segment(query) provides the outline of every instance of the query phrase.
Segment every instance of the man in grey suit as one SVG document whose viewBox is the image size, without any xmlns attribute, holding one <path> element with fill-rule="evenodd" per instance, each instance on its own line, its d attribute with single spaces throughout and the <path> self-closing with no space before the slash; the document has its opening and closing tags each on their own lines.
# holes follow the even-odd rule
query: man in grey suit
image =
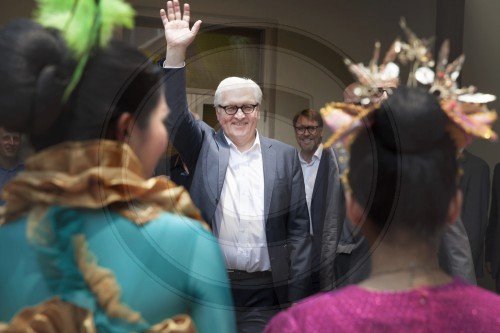
<svg viewBox="0 0 500 333">
<path fill-rule="evenodd" d="M 342 230 L 345 217 L 345 206 L 343 188 L 340 178 L 340 170 L 338 160 L 338 152 L 332 147 L 325 149 L 322 144 L 323 134 L 323 121 L 320 114 L 312 109 L 306 109 L 297 113 L 292 120 L 296 139 L 300 149 L 298 154 L 302 169 L 311 224 L 310 229 L 312 240 L 312 289 L 313 293 L 321 291 L 321 276 L 327 274 L 329 270 L 333 270 L 336 250 Z M 322 243 L 327 241 L 329 251 L 322 251 Z"/>
<path fill-rule="evenodd" d="M 161 11 L 167 44 L 165 67 L 167 100 L 171 112 L 168 118 L 167 125 L 173 144 L 186 164 L 192 177 L 190 195 L 218 239 L 223 253 L 231 282 L 239 332 L 261 332 L 270 318 L 282 308 L 310 294 L 310 251 L 309 218 L 300 163 L 294 147 L 260 135 L 256 129 L 260 114 L 262 95 L 260 87 L 252 80 L 234 77 L 223 80 L 217 88 L 214 99 L 214 107 L 221 129 L 217 132 L 202 121 L 196 121 L 188 111 L 186 97 L 184 59 L 187 46 L 193 41 L 201 23 L 197 21 L 189 30 L 189 7 L 185 5 L 182 17 L 178 1 L 167 2 L 167 12 Z"/>
</svg>

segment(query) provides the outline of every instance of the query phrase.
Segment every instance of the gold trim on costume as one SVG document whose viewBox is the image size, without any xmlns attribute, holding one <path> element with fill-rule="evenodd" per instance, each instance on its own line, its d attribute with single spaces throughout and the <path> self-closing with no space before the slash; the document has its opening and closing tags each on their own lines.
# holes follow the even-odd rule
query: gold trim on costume
<svg viewBox="0 0 500 333">
<path fill-rule="evenodd" d="M 11 320 L 10 324 L 6 324 L 0 323 L 0 333 L 69 333 L 97 333 L 94 322 L 92 313 L 91 312 L 67 302 L 62 301 L 59 297 L 54 297 L 36 306 L 26 308 L 21 311 Z"/>
<path fill-rule="evenodd" d="M 9 324 L 0 322 L 0 333 L 97 333 L 92 313 L 89 311 L 72 304 L 62 301 L 59 297 L 55 297 L 33 307 L 29 307 L 22 310 L 16 314 Z M 197 332 L 193 321 L 190 316 L 184 314 L 177 315 L 151 327 L 146 333 L 195 333 Z"/>
<path fill-rule="evenodd" d="M 141 163 L 128 145 L 114 141 L 100 140 L 64 143 L 45 150 L 29 158 L 25 164 L 25 170 L 5 186 L 4 193 L 7 205 L 4 213 L 6 222 L 13 220 L 32 210 L 34 206 L 43 206 L 58 205 L 77 208 L 100 208 L 108 206 L 123 216 L 139 224 L 147 222 L 157 217 L 160 212 L 166 211 L 196 219 L 208 229 L 207 225 L 202 220 L 201 214 L 192 202 L 188 192 L 165 177 L 156 177 L 148 179 L 144 177 Z"/>
<path fill-rule="evenodd" d="M 25 170 L 5 186 L 4 190 L 7 206 L 0 210 L 0 215 L 5 213 L 5 221 L 0 221 L 0 225 L 14 220 L 24 214 L 28 214 L 27 237 L 37 244 L 45 246 L 55 241 L 53 233 L 49 226 L 45 227 L 41 223 L 49 207 L 55 205 L 77 208 L 100 208 L 108 206 L 121 215 L 138 224 L 143 224 L 157 217 L 160 212 L 168 211 L 178 215 L 184 215 L 197 220 L 208 228 L 186 190 L 164 177 L 146 179 L 143 175 L 142 165 L 128 145 L 113 141 L 96 140 L 92 141 L 64 143 L 43 151 L 28 159 L 25 164 Z M 73 333 L 96 333 L 92 313 L 69 303 L 64 302 L 56 297 L 35 307 L 22 310 L 8 325 L 0 323 L 0 333 L 34 332 L 47 333 L 65 332 Z M 89 250 L 84 235 L 76 235 L 73 240 L 77 265 L 91 291 L 96 297 L 99 304 L 109 317 L 120 318 L 132 323 L 144 321 L 140 314 L 121 303 L 121 290 L 112 271 L 98 266 L 96 258 Z M 192 319 L 186 315 L 180 315 L 153 326 L 149 332 L 154 333 L 196 332 Z"/>
<path fill-rule="evenodd" d="M 132 323 L 135 323 L 144 321 L 139 312 L 134 311 L 121 302 L 121 290 L 113 272 L 111 270 L 98 266 L 96 257 L 89 251 L 84 235 L 79 234 L 73 237 L 76 260 L 78 266 L 89 288 L 96 297 L 99 304 L 109 317 L 122 319 Z"/>
</svg>

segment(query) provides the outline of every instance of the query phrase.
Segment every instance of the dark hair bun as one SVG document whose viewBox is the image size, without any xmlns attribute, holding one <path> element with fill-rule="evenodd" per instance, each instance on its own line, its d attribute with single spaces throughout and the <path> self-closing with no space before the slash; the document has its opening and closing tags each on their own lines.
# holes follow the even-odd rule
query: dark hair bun
<svg viewBox="0 0 500 333">
<path fill-rule="evenodd" d="M 439 103 L 435 97 L 422 88 L 415 88 L 401 87 L 396 90 L 388 99 L 384 101 L 379 109 L 375 111 L 373 133 L 377 135 L 383 145 L 390 150 L 401 153 L 414 153 L 425 152 L 432 148 L 447 135 L 445 128 L 447 121 L 447 117 L 442 110 Z"/>
<path fill-rule="evenodd" d="M 57 118 L 62 110 L 62 97 L 72 71 L 74 67 L 66 49 L 64 42 L 57 32 L 45 29 L 33 21 L 23 19 L 15 21 L 0 29 L 0 90 L 2 95 L 0 99 L 0 125 L 10 130 L 33 134 L 37 134 L 46 130 Z"/>
</svg>

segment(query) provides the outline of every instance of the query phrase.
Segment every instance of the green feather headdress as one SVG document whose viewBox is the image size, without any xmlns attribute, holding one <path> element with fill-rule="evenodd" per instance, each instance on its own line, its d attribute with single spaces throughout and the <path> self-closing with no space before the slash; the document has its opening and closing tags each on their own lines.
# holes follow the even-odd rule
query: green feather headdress
<svg viewBox="0 0 500 333">
<path fill-rule="evenodd" d="M 70 82 L 65 91 L 63 100 L 66 101 L 79 82 L 86 64 L 91 53 L 95 47 L 105 47 L 111 38 L 115 27 L 120 26 L 128 28 L 132 28 L 134 24 L 134 12 L 133 8 L 122 0 L 37 0 L 39 5 L 35 16 L 35 20 L 44 27 L 60 30 L 68 46 L 78 63 Z"/>
</svg>

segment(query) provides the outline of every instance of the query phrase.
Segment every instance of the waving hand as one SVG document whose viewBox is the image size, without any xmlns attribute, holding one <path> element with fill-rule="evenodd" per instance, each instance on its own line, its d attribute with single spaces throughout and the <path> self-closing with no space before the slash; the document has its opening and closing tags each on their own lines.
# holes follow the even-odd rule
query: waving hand
<svg viewBox="0 0 500 333">
<path fill-rule="evenodd" d="M 167 2 L 167 12 L 163 9 L 160 10 L 160 14 L 165 30 L 165 36 L 167 44 L 166 65 L 174 67 L 182 65 L 185 59 L 185 52 L 187 48 L 194 40 L 200 28 L 201 20 L 195 22 L 191 29 L 189 28 L 190 14 L 190 8 L 189 4 L 185 3 L 183 13 L 181 13 L 180 5 L 178 0 L 177 0 Z"/>
</svg>

